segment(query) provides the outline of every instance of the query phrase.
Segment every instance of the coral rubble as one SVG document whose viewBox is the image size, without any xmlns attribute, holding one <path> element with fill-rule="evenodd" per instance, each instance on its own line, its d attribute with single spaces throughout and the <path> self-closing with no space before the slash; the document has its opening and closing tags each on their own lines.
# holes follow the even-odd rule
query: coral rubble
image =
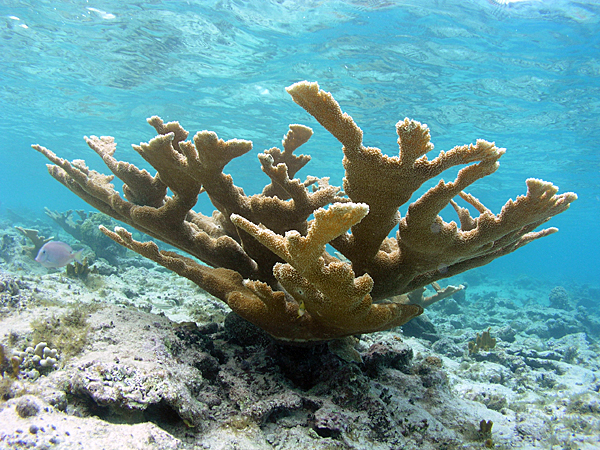
<svg viewBox="0 0 600 450">
<path fill-rule="evenodd" d="M 557 194 L 558 188 L 539 179 L 527 179 L 527 194 L 507 202 L 500 213 L 495 215 L 476 198 L 462 191 L 475 181 L 493 173 L 504 150 L 482 139 L 475 144 L 458 146 L 430 160 L 426 155 L 433 147 L 427 126 L 409 119 L 397 122 L 399 156 L 388 157 L 377 148 L 363 146 L 363 133 L 350 116 L 342 112 L 336 100 L 316 84 L 303 81 L 286 88 L 291 97 L 343 144 L 345 175 L 343 189 L 329 185 L 329 180 L 310 177 L 304 182 L 292 178 L 311 158 L 292 154 L 312 136 L 311 128 L 293 124 L 283 141 L 283 151 L 275 147 L 258 155 L 262 168 L 272 181 L 260 194 L 247 196 L 223 170 L 227 163 L 251 150 L 252 142 L 238 139 L 223 141 L 213 132 L 200 131 L 189 142 L 188 133 L 176 122 L 165 123 L 156 116 L 148 120 L 159 136 L 134 148 L 157 172 L 156 176 L 113 157 L 116 147 L 113 137 L 86 137 L 86 142 L 124 184 L 123 197 L 114 189 L 113 178 L 90 169 L 80 160 L 68 162 L 42 146 L 33 146 L 54 164 L 48 166 L 51 175 L 101 212 L 182 250 L 207 264 L 202 264 L 173 252 L 160 251 L 154 242 L 137 243 L 125 229 L 102 230 L 114 240 L 178 273 L 227 303 L 236 313 L 278 338 L 286 340 L 324 340 L 386 329 L 403 324 L 424 310 L 404 295 L 439 280 L 488 263 L 540 237 L 556 232 L 556 228 L 533 231 L 553 216 L 566 210 L 577 197 L 574 193 Z M 425 182 L 458 165 L 465 165 L 451 182 L 440 181 L 410 205 L 404 218 L 398 211 Z M 217 210 L 209 217 L 192 210 L 202 193 L 206 193 Z M 438 214 L 449 203 L 456 210 L 460 224 L 444 221 Z M 480 213 L 476 218 L 454 201 L 457 196 Z M 344 258 L 335 258 L 325 250 L 326 243 L 334 247 Z M 388 236 L 398 226 L 396 238 Z"/>
</svg>

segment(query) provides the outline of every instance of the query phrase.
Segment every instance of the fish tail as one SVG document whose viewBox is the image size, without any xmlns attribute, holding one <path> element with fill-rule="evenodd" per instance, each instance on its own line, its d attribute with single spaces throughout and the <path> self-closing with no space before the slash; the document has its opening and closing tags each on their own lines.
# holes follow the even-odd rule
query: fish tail
<svg viewBox="0 0 600 450">
<path fill-rule="evenodd" d="M 82 259 L 84 249 L 79 249 L 81 250 L 78 250 L 72 254 L 73 259 L 80 263 L 81 264 L 83 264 L 83 257 Z"/>
</svg>

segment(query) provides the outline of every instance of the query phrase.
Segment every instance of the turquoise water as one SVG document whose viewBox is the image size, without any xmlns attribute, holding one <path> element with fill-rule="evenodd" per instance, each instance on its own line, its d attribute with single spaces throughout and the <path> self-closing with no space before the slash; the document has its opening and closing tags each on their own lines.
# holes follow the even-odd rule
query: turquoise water
<svg viewBox="0 0 600 450">
<path fill-rule="evenodd" d="M 0 212 L 11 210 L 43 218 L 43 207 L 58 210 L 90 208 L 46 174 L 44 158 L 29 148 L 36 142 L 69 159 L 82 158 L 93 168 L 107 172 L 81 138 L 85 135 L 113 135 L 118 143 L 117 157 L 145 166 L 129 144 L 152 139 L 153 131 L 144 120 L 155 113 L 166 120 L 178 120 L 191 132 L 209 128 L 225 139 L 242 138 L 254 141 L 254 151 L 226 167 L 248 194 L 261 191 L 267 179 L 260 170 L 256 153 L 279 144 L 290 122 L 313 126 L 316 135 L 302 150 L 314 159 L 299 175 L 330 176 L 337 185 L 343 176 L 340 144 L 289 98 L 284 88 L 298 80 L 318 81 L 364 129 L 366 145 L 379 146 L 389 155 L 397 151 L 394 123 L 407 116 L 428 124 L 437 151 L 484 138 L 508 149 L 496 174 L 475 184 L 470 191 L 497 213 L 507 199 L 525 193 L 525 178 L 534 177 L 554 182 L 562 191 L 576 191 L 580 198 L 570 210 L 549 222 L 561 231 L 485 267 L 498 276 L 552 279 L 559 284 L 597 282 L 600 278 L 598 225 L 600 221 L 600 2 L 578 2 L 437 1 L 425 0 L 411 2 L 395 1 L 268 1 L 152 1 L 144 2 L 100 1 L 0 1 L 0 100 L 1 120 Z M 198 208 L 208 213 L 208 205 L 201 202 Z"/>
</svg>

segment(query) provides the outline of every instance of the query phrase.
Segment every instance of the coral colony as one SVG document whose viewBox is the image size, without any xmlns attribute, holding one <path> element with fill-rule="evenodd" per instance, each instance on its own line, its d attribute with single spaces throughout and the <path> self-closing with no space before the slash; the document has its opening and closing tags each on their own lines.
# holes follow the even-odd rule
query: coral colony
<svg viewBox="0 0 600 450">
<path fill-rule="evenodd" d="M 311 138 L 313 130 L 303 125 L 291 125 L 283 141 L 283 151 L 274 147 L 257 156 L 271 182 L 260 194 L 247 196 L 223 170 L 229 161 L 252 150 L 252 142 L 238 139 L 223 141 L 212 131 L 200 131 L 189 142 L 188 133 L 176 122 L 165 123 L 157 116 L 147 120 L 159 134 L 148 143 L 133 147 L 157 172 L 156 176 L 113 157 L 116 146 L 112 137 L 86 137 L 87 144 L 100 155 L 113 174 L 124 182 L 122 197 L 111 183 L 114 178 L 89 169 L 82 160 L 68 162 L 42 146 L 33 146 L 54 164 L 48 166 L 50 174 L 89 204 L 116 219 L 184 251 L 205 264 L 173 252 L 160 251 L 154 242 L 139 243 L 123 228 L 101 230 L 117 242 L 193 281 L 199 286 L 228 304 L 236 313 L 277 338 L 290 341 L 318 341 L 383 330 L 407 323 L 433 301 L 422 297 L 423 287 L 439 280 L 488 263 L 539 238 L 557 232 L 556 227 L 533 231 L 552 217 L 566 210 L 578 196 L 570 192 L 558 195 L 556 186 L 538 179 L 527 179 L 527 194 L 508 201 L 497 215 L 464 190 L 477 180 L 494 173 L 505 150 L 483 140 L 456 147 L 429 160 L 426 155 L 432 148 L 428 127 L 408 118 L 396 124 L 400 154 L 389 158 L 377 148 L 363 146 L 363 133 L 350 116 L 342 112 L 332 95 L 319 89 L 318 83 L 300 82 L 287 88 L 289 95 L 343 144 L 345 176 L 342 188 L 330 185 L 327 179 L 307 178 L 305 182 L 292 178 L 311 158 L 292 153 Z M 451 182 L 440 181 L 410 205 L 404 218 L 398 212 L 422 184 L 456 165 L 465 165 Z M 199 194 L 207 194 L 217 210 L 209 217 L 192 210 Z M 460 224 L 445 222 L 438 214 L 449 203 L 456 210 Z M 476 218 L 454 201 L 458 196 L 480 214 Z M 340 254 L 339 259 L 325 251 L 328 243 Z M 452 291 L 437 290 L 435 301 Z M 396 238 L 388 236 L 397 227 Z"/>
</svg>

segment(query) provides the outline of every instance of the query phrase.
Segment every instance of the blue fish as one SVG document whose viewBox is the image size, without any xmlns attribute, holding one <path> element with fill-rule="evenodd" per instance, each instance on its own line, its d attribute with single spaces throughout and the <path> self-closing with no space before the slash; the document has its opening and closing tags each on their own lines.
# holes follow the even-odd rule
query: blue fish
<svg viewBox="0 0 600 450">
<path fill-rule="evenodd" d="M 74 252 L 72 248 L 66 243 L 59 241 L 51 241 L 43 245 L 35 259 L 38 263 L 47 268 L 58 268 L 63 267 L 70 263 L 74 260 L 82 264 L 82 257 L 83 249 Z"/>
</svg>

